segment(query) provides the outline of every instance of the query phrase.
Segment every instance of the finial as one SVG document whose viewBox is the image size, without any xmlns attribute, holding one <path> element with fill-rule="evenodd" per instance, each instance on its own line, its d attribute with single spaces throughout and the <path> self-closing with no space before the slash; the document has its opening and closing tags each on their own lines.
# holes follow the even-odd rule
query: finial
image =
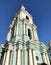
<svg viewBox="0 0 51 65">
<path fill-rule="evenodd" d="M 25 10 L 25 8 L 22 4 L 20 9 L 22 10 Z"/>
</svg>

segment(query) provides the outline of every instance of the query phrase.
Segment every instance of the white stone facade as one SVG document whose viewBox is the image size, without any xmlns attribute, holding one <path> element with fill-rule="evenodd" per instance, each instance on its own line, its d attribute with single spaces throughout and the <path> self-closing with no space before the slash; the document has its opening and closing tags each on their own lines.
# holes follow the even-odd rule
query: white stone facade
<svg viewBox="0 0 51 65">
<path fill-rule="evenodd" d="M 50 65 L 48 56 L 47 52 L 47 48 L 45 44 L 39 41 L 37 31 L 37 26 L 33 23 L 33 19 L 31 15 L 28 13 L 24 7 L 25 6 L 21 6 L 20 11 L 19 9 L 18 14 L 17 12 L 13 20 L 11 25 L 9 26 L 8 35 L 7 33 L 6 43 L 4 45 L 4 51 L 3 51 L 4 53 L 3 58 L 2 56 L 1 60 L 2 58 L 1 65 L 40 65 L 41 63 L 45 63 L 49 65 Z"/>
</svg>

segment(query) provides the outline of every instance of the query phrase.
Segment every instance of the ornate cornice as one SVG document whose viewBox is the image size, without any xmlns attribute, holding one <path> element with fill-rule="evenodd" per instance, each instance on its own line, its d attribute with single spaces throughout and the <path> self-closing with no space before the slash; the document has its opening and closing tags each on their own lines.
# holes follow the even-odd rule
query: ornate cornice
<svg viewBox="0 0 51 65">
<path fill-rule="evenodd" d="M 46 45 L 42 42 L 41 43 L 42 47 L 47 50 L 48 49 Z"/>
</svg>

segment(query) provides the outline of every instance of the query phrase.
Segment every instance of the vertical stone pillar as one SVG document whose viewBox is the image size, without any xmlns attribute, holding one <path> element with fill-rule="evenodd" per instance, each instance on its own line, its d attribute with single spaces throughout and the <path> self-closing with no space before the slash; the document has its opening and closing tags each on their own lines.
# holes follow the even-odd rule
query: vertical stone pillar
<svg viewBox="0 0 51 65">
<path fill-rule="evenodd" d="M 25 22 L 23 25 L 24 31 L 23 29 L 25 35 Z"/>
<path fill-rule="evenodd" d="M 2 65 L 4 65 L 6 57 L 6 53 L 5 51 L 3 60 Z"/>
<path fill-rule="evenodd" d="M 43 55 L 43 59 L 44 63 L 48 64 L 47 63 L 47 62 L 46 58 L 45 53 L 41 54 Z"/>
<path fill-rule="evenodd" d="M 12 32 L 11 27 L 8 32 L 6 40 L 9 41 L 10 41 L 11 35 L 11 30 Z"/>
<path fill-rule="evenodd" d="M 16 34 L 16 26 L 15 24 L 14 31 L 14 37 Z"/>
<path fill-rule="evenodd" d="M 16 50 L 16 65 L 17 65 L 18 54 L 18 50 Z"/>
<path fill-rule="evenodd" d="M 12 49 L 10 52 L 9 64 L 10 65 L 12 65 Z"/>
<path fill-rule="evenodd" d="M 18 49 L 18 56 L 17 61 L 17 65 L 21 65 L 21 51 L 22 50 Z"/>
<path fill-rule="evenodd" d="M 16 65 L 16 50 L 14 46 L 12 57 L 12 65 Z"/>
<path fill-rule="evenodd" d="M 21 63 L 22 63 L 21 65 L 23 65 L 23 51 L 22 49 L 22 59 Z"/>
<path fill-rule="evenodd" d="M 48 54 L 46 53 L 47 64 L 50 65 L 49 58 L 48 59 Z"/>
<path fill-rule="evenodd" d="M 37 65 L 36 56 L 35 55 L 35 51 L 33 49 L 33 59 L 34 65 Z"/>
<path fill-rule="evenodd" d="M 25 55 L 26 59 L 26 65 L 28 65 L 28 60 L 27 49 L 26 50 L 26 57 Z"/>
<path fill-rule="evenodd" d="M 27 51 L 24 47 L 23 54 L 23 65 L 28 65 L 27 59 L 28 61 L 27 56 Z"/>
<path fill-rule="evenodd" d="M 29 49 L 29 65 L 33 65 L 33 61 L 31 49 Z"/>
<path fill-rule="evenodd" d="M 38 40 L 37 30 L 35 28 L 34 33 L 35 40 Z"/>
<path fill-rule="evenodd" d="M 9 60 L 10 50 L 7 50 L 7 54 L 6 58 L 5 65 L 9 65 Z"/>
<path fill-rule="evenodd" d="M 19 27 L 18 29 L 18 24 L 17 22 L 16 31 L 16 35 L 18 35 L 18 31 Z"/>
</svg>

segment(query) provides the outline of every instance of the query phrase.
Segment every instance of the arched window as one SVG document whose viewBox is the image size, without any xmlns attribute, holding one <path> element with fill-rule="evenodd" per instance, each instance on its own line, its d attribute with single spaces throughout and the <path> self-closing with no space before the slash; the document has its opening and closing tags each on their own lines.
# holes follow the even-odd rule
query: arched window
<svg viewBox="0 0 51 65">
<path fill-rule="evenodd" d="M 29 20 L 29 18 L 30 17 L 26 16 L 26 19 Z"/>
<path fill-rule="evenodd" d="M 31 30 L 29 28 L 28 31 L 28 36 L 31 40 L 32 37 L 31 34 Z"/>
<path fill-rule="evenodd" d="M 12 39 L 14 36 L 14 26 L 12 29 Z"/>
<path fill-rule="evenodd" d="M 36 58 L 37 62 L 39 59 L 37 55 Z"/>
</svg>

